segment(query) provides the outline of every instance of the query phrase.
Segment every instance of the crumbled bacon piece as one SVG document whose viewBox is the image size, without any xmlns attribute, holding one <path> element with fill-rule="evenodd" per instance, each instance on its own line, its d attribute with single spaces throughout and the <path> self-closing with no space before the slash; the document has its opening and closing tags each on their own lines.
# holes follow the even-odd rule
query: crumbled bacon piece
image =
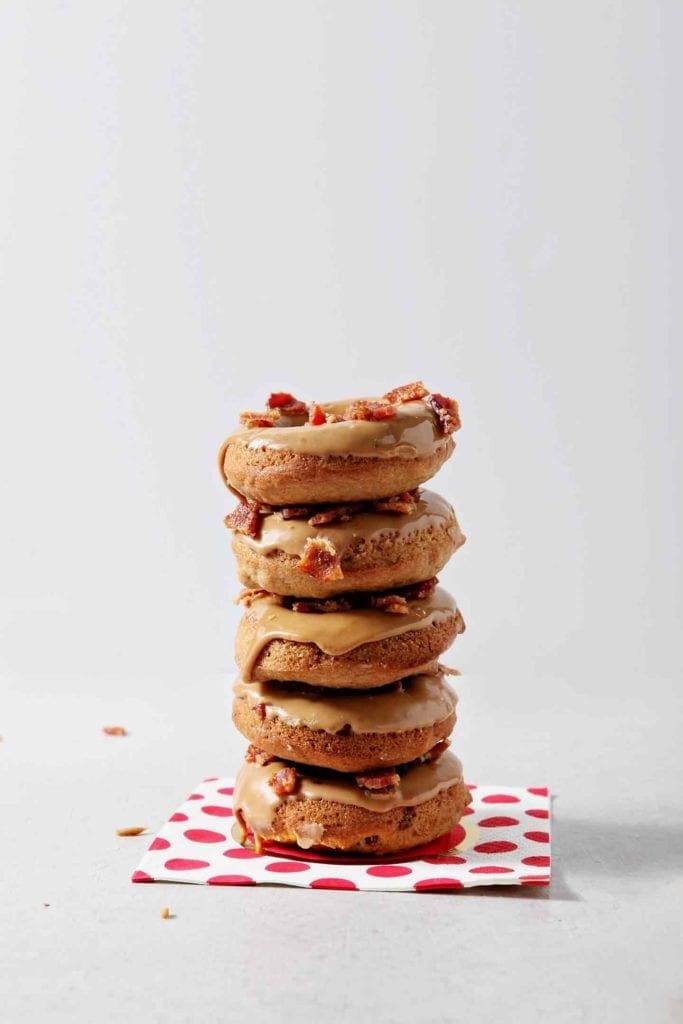
<svg viewBox="0 0 683 1024">
<path fill-rule="evenodd" d="M 304 415 L 306 412 L 306 403 L 295 398 L 291 393 L 283 392 L 270 393 L 267 403 L 268 410 L 278 409 L 287 415 Z"/>
<path fill-rule="evenodd" d="M 309 525 L 314 526 L 318 526 L 328 524 L 334 522 L 347 522 L 364 507 L 362 502 L 355 502 L 355 503 L 335 505 L 314 514 L 308 520 Z"/>
<path fill-rule="evenodd" d="M 399 514 L 409 514 L 415 511 L 417 500 L 417 490 L 410 492 L 406 492 L 381 500 L 374 502 L 374 509 L 379 512 L 393 512 Z"/>
<path fill-rule="evenodd" d="M 400 783 L 400 776 L 394 769 L 366 773 L 355 775 L 356 782 L 359 787 L 373 792 L 382 791 L 390 791 L 397 787 Z"/>
<path fill-rule="evenodd" d="M 298 784 L 298 778 L 296 769 L 291 766 L 285 766 L 276 773 L 273 776 L 269 781 L 276 794 L 281 797 L 288 796 L 294 793 Z"/>
<path fill-rule="evenodd" d="M 127 731 L 124 727 L 120 726 L 107 726 L 102 729 L 103 733 L 109 736 L 127 736 Z"/>
<path fill-rule="evenodd" d="M 326 414 L 320 405 L 316 403 L 311 403 L 308 410 L 309 414 L 308 423 L 314 426 L 322 425 L 327 422 Z"/>
<path fill-rule="evenodd" d="M 262 597 L 271 596 L 269 591 L 262 588 L 249 588 L 242 590 L 235 600 L 235 604 L 242 604 L 249 609 L 254 601 Z"/>
<path fill-rule="evenodd" d="M 273 757 L 253 744 L 250 744 L 245 755 L 245 760 L 249 763 L 256 763 L 262 766 L 264 766 L 274 759 Z"/>
<path fill-rule="evenodd" d="M 344 415 L 345 419 L 372 421 L 385 419 L 394 417 L 396 414 L 396 410 L 395 406 L 379 401 L 356 400 L 349 405 L 346 409 Z"/>
<path fill-rule="evenodd" d="M 280 515 L 284 520 L 303 518 L 307 518 L 311 513 L 311 509 L 315 506 L 286 506 L 279 510 Z"/>
<path fill-rule="evenodd" d="M 254 705 L 253 709 L 259 718 L 259 719 L 264 720 L 266 717 L 266 705 L 263 701 Z"/>
<path fill-rule="evenodd" d="M 343 574 L 341 567 L 341 558 L 331 541 L 324 537 L 316 538 L 308 537 L 306 541 L 303 553 L 297 566 L 299 570 L 311 576 L 318 581 L 325 581 L 343 579 Z"/>
<path fill-rule="evenodd" d="M 394 389 L 383 396 L 384 400 L 389 403 L 398 405 L 407 402 L 421 399 L 428 395 L 428 390 L 421 381 L 417 381 Z"/>
<path fill-rule="evenodd" d="M 435 762 L 448 748 L 450 745 L 450 739 L 444 739 L 438 743 L 425 754 L 422 756 L 422 762 L 430 764 Z"/>
<path fill-rule="evenodd" d="M 401 593 L 408 601 L 417 600 L 424 600 L 432 595 L 438 583 L 438 577 L 433 577 L 429 579 L 401 588 Z"/>
<path fill-rule="evenodd" d="M 267 427 L 272 427 L 277 419 L 279 419 L 281 414 L 279 408 L 264 412 L 259 412 L 247 411 L 240 413 L 240 423 L 248 428 Z"/>
<path fill-rule="evenodd" d="M 431 408 L 436 417 L 439 428 L 443 434 L 448 435 L 459 429 L 461 424 L 457 402 L 452 398 L 436 393 L 431 393 L 424 398 L 425 403 Z"/>
<path fill-rule="evenodd" d="M 139 835 L 146 831 L 147 826 L 133 826 L 131 827 L 121 828 L 116 830 L 116 834 L 120 837 L 134 837 Z"/>
<path fill-rule="evenodd" d="M 261 510 L 258 504 L 250 502 L 245 502 L 239 504 L 224 520 L 224 525 L 228 528 L 240 533 L 253 537 L 258 535 L 260 528 L 260 524 Z"/>
<path fill-rule="evenodd" d="M 291 610 L 301 613 L 311 613 L 315 614 L 332 612 L 347 611 L 351 610 L 353 606 L 349 599 L 342 597 L 338 597 L 327 599 L 297 599 L 292 602 L 291 606 Z"/>
<path fill-rule="evenodd" d="M 409 610 L 406 598 L 397 594 L 373 595 L 370 600 L 371 607 L 380 610 L 393 614 L 407 614 Z"/>
</svg>

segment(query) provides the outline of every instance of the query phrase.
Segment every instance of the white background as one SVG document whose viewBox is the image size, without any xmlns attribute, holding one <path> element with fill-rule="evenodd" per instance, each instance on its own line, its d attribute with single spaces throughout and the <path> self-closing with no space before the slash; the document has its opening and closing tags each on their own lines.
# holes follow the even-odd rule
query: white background
<svg viewBox="0 0 683 1024">
<path fill-rule="evenodd" d="M 520 961 L 507 968 L 556 1020 L 675 1019 L 665 976 L 637 973 L 650 948 L 675 950 L 670 888 L 658 889 L 656 915 L 646 893 L 655 884 L 636 855 L 639 813 L 661 814 L 649 832 L 667 880 L 682 836 L 664 824 L 680 780 L 681 463 L 683 359 L 681 353 L 681 5 L 677 2 L 439 2 L 352 0 L 253 2 L 5 2 L 0 5 L 0 413 L 3 443 L 0 548 L 0 645 L 4 758 L 12 772 L 13 839 L 24 863 L 10 912 L 27 930 L 7 947 L 23 964 L 14 1020 L 39 1012 L 25 998 L 49 993 L 41 1015 L 73 1020 L 90 970 L 94 905 L 103 907 L 109 943 L 156 948 L 139 917 L 165 897 L 123 890 L 138 853 L 116 848 L 116 878 L 106 852 L 115 813 L 158 824 L 203 773 L 235 771 L 242 748 L 226 717 L 237 582 L 222 520 L 232 503 L 215 470 L 215 452 L 242 408 L 258 407 L 273 386 L 318 400 L 379 392 L 417 377 L 460 400 L 463 423 L 455 456 L 433 484 L 453 501 L 469 541 L 441 577 L 456 594 L 469 627 L 449 659 L 464 670 L 459 728 L 471 778 L 514 784 L 551 782 L 574 817 L 556 851 L 582 904 L 467 899 L 458 906 L 418 901 L 421 927 L 454 956 L 453 915 L 481 938 L 468 969 L 510 953 L 502 943 L 512 927 Z M 298 995 L 282 977 L 270 997 L 269 1020 L 322 1005 L 330 1021 L 384 1010 L 391 1020 L 449 1020 L 458 975 L 435 985 L 423 953 L 410 970 L 400 957 L 370 1003 L 326 1002 L 299 965 Z M 260 935 L 277 933 L 284 905 L 318 939 L 345 896 L 258 892 L 247 908 L 240 891 L 224 896 L 244 928 L 257 912 Z M 373 901 L 374 953 L 336 949 L 355 993 L 365 964 L 383 970 L 382 945 L 409 923 L 393 896 L 390 907 Z M 182 890 L 186 922 L 202 952 L 216 894 Z M 111 1002 L 115 979 L 97 973 L 101 1020 L 139 1009 L 129 975 L 130 1007 Z M 542 934 L 544 976 L 570 968 L 554 1004 L 529 973 Z M 94 785 L 111 795 L 96 824 L 72 800 Z M 98 727 L 111 718 L 132 728 L 128 747 L 103 747 Z M 188 950 L 175 921 L 173 983 L 182 986 Z M 40 773 L 49 772 L 51 794 L 39 811 L 27 811 Z M 56 885 L 64 913 L 47 933 L 41 899 L 55 900 Z M 48 831 L 55 852 L 52 872 L 32 852 Z M 60 837 L 63 808 L 87 833 Z M 598 965 L 609 1002 L 584 987 Z M 177 1019 L 192 1019 L 186 987 L 175 1001 Z M 624 937 L 623 961 L 605 958 L 615 935 Z M 172 1018 L 156 981 L 154 1014 Z M 251 1021 L 266 1006 L 246 987 Z M 613 840 L 608 853 L 586 853 L 604 834 Z M 204 1019 L 221 1017 L 218 996 Z M 625 943 L 640 927 L 643 946 Z"/>
</svg>

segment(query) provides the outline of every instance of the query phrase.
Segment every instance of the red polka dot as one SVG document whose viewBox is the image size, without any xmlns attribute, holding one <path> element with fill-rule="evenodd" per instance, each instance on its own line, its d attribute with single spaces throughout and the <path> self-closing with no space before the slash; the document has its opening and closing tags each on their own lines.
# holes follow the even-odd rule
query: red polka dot
<svg viewBox="0 0 683 1024">
<path fill-rule="evenodd" d="M 213 876 L 207 880 L 207 885 L 228 886 L 235 885 L 239 886 L 254 885 L 256 880 L 248 876 L 237 874 L 228 874 L 224 875 L 217 875 Z"/>
<path fill-rule="evenodd" d="M 178 871 L 199 869 L 210 866 L 208 861 L 183 858 L 171 858 L 165 862 L 165 867 L 169 870 Z"/>
<path fill-rule="evenodd" d="M 188 796 L 187 801 L 191 801 L 204 799 L 204 798 L 203 794 L 197 793 L 193 793 Z"/>
<path fill-rule="evenodd" d="M 217 781 L 218 777 L 207 777 L 202 780 L 204 782 L 206 782 Z"/>
<path fill-rule="evenodd" d="M 515 803 L 520 802 L 520 797 L 511 794 L 501 793 L 492 794 L 482 797 L 482 803 L 490 804 L 503 803 Z"/>
<path fill-rule="evenodd" d="M 546 867 L 550 865 L 550 856 L 529 856 L 522 859 L 522 863 L 529 866 L 542 867 Z"/>
<path fill-rule="evenodd" d="M 167 839 L 160 837 L 156 837 L 149 846 L 148 848 L 150 851 L 155 850 L 159 850 L 168 849 L 171 844 Z"/>
<path fill-rule="evenodd" d="M 466 858 L 457 856 L 446 855 L 440 856 L 426 857 L 422 858 L 426 863 L 435 864 L 462 864 L 466 863 Z"/>
<path fill-rule="evenodd" d="M 260 857 L 261 855 L 256 853 L 255 851 L 240 847 L 224 851 L 223 856 L 235 859 L 254 859 Z"/>
<path fill-rule="evenodd" d="M 131 881 L 137 883 L 144 883 L 155 882 L 154 878 L 145 872 L 141 870 L 135 870 L 131 877 Z"/>
<path fill-rule="evenodd" d="M 415 883 L 414 888 L 417 891 L 423 891 L 445 889 L 459 889 L 463 887 L 462 881 L 454 878 L 440 877 L 435 877 L 421 880 Z"/>
<path fill-rule="evenodd" d="M 463 810 L 462 814 L 463 816 L 470 815 L 474 813 L 474 811 L 472 807 L 468 806 Z"/>
<path fill-rule="evenodd" d="M 224 787 L 219 789 L 218 787 L 217 792 L 224 795 L 232 795 L 234 791 L 234 787 Z"/>
<path fill-rule="evenodd" d="M 530 831 L 524 833 L 524 837 L 532 841 L 542 843 L 549 843 L 549 833 L 541 831 Z"/>
<path fill-rule="evenodd" d="M 181 812 L 176 812 L 169 818 L 169 822 L 182 822 L 188 820 L 188 816 Z"/>
<path fill-rule="evenodd" d="M 403 876 L 412 874 L 412 869 L 406 866 L 394 865 L 377 865 L 367 869 L 367 874 L 376 877 L 386 877 L 386 878 Z"/>
<path fill-rule="evenodd" d="M 513 868 L 505 866 L 484 865 L 475 867 L 469 869 L 470 873 L 479 874 L 484 874 L 507 873 L 512 872 Z"/>
<path fill-rule="evenodd" d="M 471 791 L 476 789 L 478 788 L 476 784 L 466 784 L 467 788 Z"/>
<path fill-rule="evenodd" d="M 451 846 L 458 846 L 466 837 L 466 831 L 462 826 L 456 825 L 448 835 Z"/>
<path fill-rule="evenodd" d="M 494 816 L 482 819 L 478 822 L 479 826 L 487 828 L 492 827 L 504 827 L 518 825 L 519 823 L 519 819 L 505 816 Z"/>
<path fill-rule="evenodd" d="M 310 870 L 310 865 L 307 863 L 299 861 L 276 861 L 266 865 L 266 870 L 276 873 L 289 873 Z"/>
<path fill-rule="evenodd" d="M 206 805 L 201 807 L 201 811 L 205 814 L 218 817 L 228 817 L 233 816 L 233 809 L 228 807 L 215 805 Z"/>
<path fill-rule="evenodd" d="M 530 794 L 541 796 L 548 796 L 548 787 L 528 787 L 527 790 Z"/>
<path fill-rule="evenodd" d="M 547 809 L 535 808 L 529 809 L 524 812 L 529 816 L 540 819 L 548 819 L 549 815 L 549 811 Z"/>
<path fill-rule="evenodd" d="M 485 842 L 477 845 L 473 848 L 476 852 L 489 854 L 494 853 L 499 853 L 508 852 L 517 849 L 517 844 L 510 841 L 499 840 L 495 841 Z"/>
<path fill-rule="evenodd" d="M 527 875 L 529 876 L 519 876 L 519 880 L 522 885 L 545 885 L 549 883 L 549 876 L 540 875 L 536 876 Z"/>
<path fill-rule="evenodd" d="M 310 883 L 310 888 L 317 889 L 352 890 L 356 890 L 357 886 L 349 879 L 330 877 L 325 877 L 317 879 Z"/>
<path fill-rule="evenodd" d="M 192 842 L 203 843 L 211 843 L 226 842 L 226 837 L 223 833 L 202 829 L 189 829 L 184 831 L 184 836 Z"/>
</svg>

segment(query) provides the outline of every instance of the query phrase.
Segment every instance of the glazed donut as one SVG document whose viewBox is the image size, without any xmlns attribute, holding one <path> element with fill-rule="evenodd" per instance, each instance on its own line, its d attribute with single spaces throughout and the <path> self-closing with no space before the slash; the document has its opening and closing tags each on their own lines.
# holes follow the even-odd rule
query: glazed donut
<svg viewBox="0 0 683 1024">
<path fill-rule="evenodd" d="M 251 532 L 237 528 L 232 541 L 240 581 L 247 587 L 264 589 L 276 594 L 323 598 L 349 591 L 380 591 L 402 586 L 435 576 L 465 540 L 450 504 L 433 491 L 423 490 L 396 507 L 407 511 L 375 510 L 375 504 L 356 512 L 348 505 L 337 506 L 321 516 L 313 506 L 303 510 L 309 517 L 284 518 L 280 510 L 248 519 Z M 326 543 L 328 552 L 332 551 L 333 562 L 322 567 L 306 556 L 315 543 Z M 233 521 L 239 524 L 241 508 L 237 508 Z M 317 519 L 329 520 L 315 526 Z M 230 526 L 232 517 L 228 516 L 225 524 Z"/>
<path fill-rule="evenodd" d="M 456 402 L 441 395 L 428 394 L 424 388 L 424 396 L 413 400 L 359 399 L 307 407 L 293 399 L 291 405 L 271 408 L 263 414 L 243 413 L 243 425 L 226 439 L 218 454 L 219 471 L 224 482 L 251 500 L 278 506 L 373 499 L 413 490 L 434 475 L 456 447 L 451 434 L 460 426 Z"/>
<path fill-rule="evenodd" d="M 440 674 L 415 676 L 381 689 L 335 693 L 296 684 L 292 687 L 282 683 L 237 681 L 234 687 L 233 722 L 241 733 L 258 748 L 273 756 L 343 772 L 355 772 L 414 761 L 447 739 L 455 725 L 457 697 Z"/>
<path fill-rule="evenodd" d="M 448 752 L 431 763 L 414 765 L 399 771 L 400 781 L 390 792 L 375 793 L 362 788 L 353 776 L 294 766 L 276 760 L 263 765 L 253 761 L 244 764 L 237 777 L 234 793 L 235 816 L 246 840 L 247 828 L 252 829 L 258 850 L 263 839 L 293 844 L 306 848 L 316 847 L 368 854 L 383 854 L 403 851 L 438 838 L 456 825 L 472 798 L 462 778 L 462 766 L 454 755 Z"/>
<path fill-rule="evenodd" d="M 282 604 L 282 599 L 266 594 L 254 594 L 238 626 L 235 655 L 242 677 L 249 681 L 285 680 L 337 688 L 365 689 L 377 687 L 430 669 L 466 626 L 452 597 L 442 588 L 436 587 L 427 597 L 408 601 L 401 615 L 374 606 L 335 611 L 295 610 Z M 306 607 L 306 602 L 296 602 L 295 607 Z"/>
</svg>

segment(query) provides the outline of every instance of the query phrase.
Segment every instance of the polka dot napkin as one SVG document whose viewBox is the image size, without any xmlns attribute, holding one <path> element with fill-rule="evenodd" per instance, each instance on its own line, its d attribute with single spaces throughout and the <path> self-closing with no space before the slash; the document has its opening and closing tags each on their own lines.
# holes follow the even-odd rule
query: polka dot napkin
<svg viewBox="0 0 683 1024">
<path fill-rule="evenodd" d="M 515 788 L 488 786 L 470 786 L 474 798 L 460 824 L 446 836 L 408 854 L 370 860 L 359 857 L 327 856 L 268 843 L 262 855 L 238 843 L 232 807 L 233 779 L 211 777 L 203 780 L 160 830 L 132 877 L 133 882 L 173 881 L 214 885 L 282 884 L 307 888 L 397 891 L 438 891 L 485 885 L 547 885 L 550 880 L 550 816 L 548 790 L 544 787 Z"/>
</svg>

